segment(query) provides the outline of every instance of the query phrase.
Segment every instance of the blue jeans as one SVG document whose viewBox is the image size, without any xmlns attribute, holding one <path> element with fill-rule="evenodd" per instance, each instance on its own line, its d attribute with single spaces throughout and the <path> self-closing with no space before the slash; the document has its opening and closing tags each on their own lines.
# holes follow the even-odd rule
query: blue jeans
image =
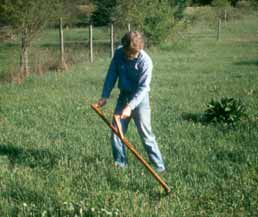
<svg viewBox="0 0 258 217">
<path fill-rule="evenodd" d="M 165 168 L 161 153 L 156 141 L 156 140 L 151 128 L 151 112 L 149 102 L 149 95 L 147 94 L 141 103 L 133 110 L 130 118 L 125 119 L 121 119 L 121 124 L 124 135 L 127 130 L 129 122 L 133 118 L 142 142 L 147 153 L 150 161 L 155 167 L 157 171 L 164 171 Z M 119 138 L 113 132 L 111 137 L 112 141 L 112 149 L 113 155 L 116 165 L 123 167 L 127 165 L 127 159 L 124 145 Z M 115 114 L 120 114 L 127 104 L 131 98 L 130 94 L 120 93 L 115 110 Z"/>
</svg>

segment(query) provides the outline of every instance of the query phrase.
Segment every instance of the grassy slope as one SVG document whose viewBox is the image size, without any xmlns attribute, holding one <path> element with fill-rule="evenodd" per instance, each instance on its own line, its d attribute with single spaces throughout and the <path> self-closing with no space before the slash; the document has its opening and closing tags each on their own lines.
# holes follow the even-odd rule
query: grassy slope
<svg viewBox="0 0 258 217">
<path fill-rule="evenodd" d="M 162 190 L 129 152 L 130 166 L 125 170 L 118 170 L 112 167 L 111 149 L 109 142 L 109 131 L 90 109 L 89 104 L 98 100 L 106 69 L 110 60 L 99 58 L 94 65 L 84 64 L 76 65 L 66 73 L 50 73 L 40 77 L 31 75 L 23 85 L 2 84 L 0 88 L 0 216 L 23 216 L 48 214 L 52 216 L 73 216 L 81 211 L 86 216 L 232 216 L 257 216 L 258 210 L 258 169 L 257 122 L 253 117 L 258 116 L 257 61 L 258 41 L 249 39 L 257 35 L 253 19 L 245 20 L 248 32 L 244 35 L 236 28 L 240 25 L 234 23 L 226 28 L 221 42 L 216 42 L 214 38 L 182 41 L 165 47 L 160 51 L 150 51 L 155 67 L 152 84 L 151 100 L 152 104 L 153 128 L 167 164 L 167 172 L 163 175 L 172 188 L 172 194 L 167 197 L 163 195 Z M 218 99 L 223 96 L 232 96 L 241 98 L 248 107 L 249 120 L 245 120 L 234 129 L 228 129 L 222 126 L 204 125 L 198 122 L 186 120 L 185 116 L 197 117 L 205 108 L 205 104 L 213 97 Z M 135 130 L 132 124 L 127 136 L 136 147 L 146 157 Z M 116 89 L 104 112 L 111 115 L 117 94 Z"/>
</svg>

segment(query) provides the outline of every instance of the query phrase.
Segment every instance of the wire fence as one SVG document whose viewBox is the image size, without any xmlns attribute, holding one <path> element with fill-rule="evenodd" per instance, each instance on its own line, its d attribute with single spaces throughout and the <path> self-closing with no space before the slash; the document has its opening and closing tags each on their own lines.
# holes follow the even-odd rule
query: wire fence
<svg viewBox="0 0 258 217">
<path fill-rule="evenodd" d="M 112 25 L 101 27 L 88 26 L 88 27 L 75 28 L 63 27 L 61 19 L 59 28 L 53 28 L 47 29 L 39 35 L 36 40 L 34 40 L 30 47 L 29 54 L 29 67 L 31 72 L 38 74 L 53 70 L 62 70 L 74 64 L 84 62 L 93 63 L 98 59 L 103 58 L 110 58 L 113 56 L 115 48 L 120 44 L 120 40 L 123 34 L 129 30 L 134 30 L 132 26 L 129 24 L 123 29 L 117 27 Z M 258 31 L 257 20 L 250 16 L 250 17 L 244 20 L 233 20 L 229 21 L 222 19 L 215 20 L 214 22 L 198 22 L 193 25 L 186 26 L 188 27 L 180 31 L 176 29 L 174 33 L 177 39 L 175 40 L 192 41 L 200 41 L 201 43 L 205 41 L 214 42 L 225 42 L 258 41 Z M 1 58 L 0 79 L 4 78 L 5 75 L 13 72 L 17 72 L 19 65 L 20 46 L 19 37 L 0 44 L 1 49 L 0 54 Z"/>
</svg>

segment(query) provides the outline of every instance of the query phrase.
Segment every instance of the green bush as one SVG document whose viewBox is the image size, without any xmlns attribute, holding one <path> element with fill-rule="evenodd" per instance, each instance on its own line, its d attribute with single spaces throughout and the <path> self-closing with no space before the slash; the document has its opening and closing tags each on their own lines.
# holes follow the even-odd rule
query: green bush
<svg viewBox="0 0 258 217">
<path fill-rule="evenodd" d="M 143 31 L 145 36 L 146 36 L 148 44 L 153 44 L 151 45 L 159 44 L 167 38 L 170 34 L 172 30 L 174 22 L 173 16 L 173 12 L 168 6 L 168 5 L 160 3 L 157 7 L 153 6 L 153 10 L 154 9 L 150 15 L 145 17 L 143 21 Z"/>
<path fill-rule="evenodd" d="M 165 40 L 169 36 L 173 29 L 175 22 L 183 16 L 182 12 L 184 5 L 179 4 L 177 5 L 171 5 L 169 0 L 160 1 L 158 0 L 151 0 L 141 1 L 131 0 L 125 1 L 121 0 L 117 0 L 116 10 L 113 15 L 113 19 L 118 27 L 123 28 L 129 23 L 131 24 L 131 30 L 139 30 L 143 32 L 146 38 L 148 45 L 154 45 L 159 44 Z"/>
<path fill-rule="evenodd" d="M 193 7 L 187 7 L 185 11 L 184 12 L 184 18 L 188 20 L 190 24 L 197 24 L 202 22 L 204 23 L 217 24 L 218 20 L 218 18 L 229 21 L 232 20 L 238 20 L 245 17 L 243 16 L 246 15 L 250 14 L 253 10 L 248 9 L 250 10 L 238 9 L 240 8 L 229 6 L 231 5 L 225 6 L 218 6 L 218 5 L 220 1 L 216 1 L 218 2 L 214 2 L 214 6 Z"/>
<path fill-rule="evenodd" d="M 211 102 L 207 104 L 207 108 L 205 112 L 205 117 L 208 122 L 223 122 L 227 124 L 234 124 L 241 119 L 242 116 L 245 116 L 245 111 L 246 111 L 245 107 L 241 101 L 240 99 L 235 99 L 231 97 L 223 97 L 222 99 L 217 101 L 215 100 L 211 100 Z"/>
<path fill-rule="evenodd" d="M 213 0 L 212 2 L 212 6 L 219 7 L 223 7 L 221 8 L 225 7 L 229 7 L 230 6 L 230 2 L 226 0 Z"/>
<path fill-rule="evenodd" d="M 184 12 L 185 17 L 191 22 L 189 23 L 211 22 L 210 23 L 214 22 L 214 24 L 217 20 L 217 13 L 215 9 L 214 11 L 214 8 L 210 6 L 205 6 L 201 7 L 188 7 Z"/>
</svg>

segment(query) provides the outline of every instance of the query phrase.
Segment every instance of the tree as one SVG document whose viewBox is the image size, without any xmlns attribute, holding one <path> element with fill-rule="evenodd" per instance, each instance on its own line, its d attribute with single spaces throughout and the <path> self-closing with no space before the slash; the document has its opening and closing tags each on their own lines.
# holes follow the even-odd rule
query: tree
<svg viewBox="0 0 258 217">
<path fill-rule="evenodd" d="M 91 17 L 91 21 L 94 25 L 99 26 L 103 26 L 108 24 L 112 22 L 112 13 L 116 5 L 116 0 L 92 0 L 96 7 L 96 9 L 93 13 Z"/>
<path fill-rule="evenodd" d="M 20 71 L 26 75 L 29 73 L 28 60 L 28 52 L 30 45 L 32 41 L 37 35 L 49 22 L 57 17 L 61 11 L 63 3 L 61 0 L 0 0 L 0 12 L 2 19 L 6 24 L 10 25 L 21 38 L 20 68 Z"/>
<path fill-rule="evenodd" d="M 84 26 L 89 25 L 89 24 L 91 20 L 92 14 L 94 13 L 95 9 L 95 5 L 92 3 L 85 3 L 81 4 L 78 4 L 76 13 L 74 13 L 74 17 L 76 17 L 76 26 Z"/>
<path fill-rule="evenodd" d="M 172 30 L 177 18 L 181 19 L 180 18 L 179 11 L 182 10 L 181 3 L 185 3 L 185 1 L 177 1 L 177 2 L 169 0 L 147 0 L 143 1 L 133 0 L 129 0 L 125 1 L 121 0 L 117 0 L 117 4 L 115 13 L 113 14 L 115 22 L 119 25 L 122 26 L 128 23 L 144 32 L 144 34 L 147 38 L 148 44 L 158 44 L 167 38 Z"/>
<path fill-rule="evenodd" d="M 192 4 L 197 5 L 208 5 L 212 3 L 212 0 L 193 0 L 192 3 Z"/>
<path fill-rule="evenodd" d="M 61 0 L 62 4 L 62 9 L 61 14 L 64 19 L 63 18 L 64 22 L 65 25 L 74 26 L 85 26 L 89 24 L 91 17 L 93 13 L 96 9 L 95 10 L 95 5 L 89 0 L 72 0 L 74 1 L 68 0 Z"/>
<path fill-rule="evenodd" d="M 227 16 L 228 18 L 227 11 L 227 10 L 230 6 L 230 1 L 226 0 L 213 0 L 212 5 L 213 7 L 214 5 L 217 9 L 218 17 L 225 19 L 223 20 L 226 21 L 227 21 Z"/>
</svg>

